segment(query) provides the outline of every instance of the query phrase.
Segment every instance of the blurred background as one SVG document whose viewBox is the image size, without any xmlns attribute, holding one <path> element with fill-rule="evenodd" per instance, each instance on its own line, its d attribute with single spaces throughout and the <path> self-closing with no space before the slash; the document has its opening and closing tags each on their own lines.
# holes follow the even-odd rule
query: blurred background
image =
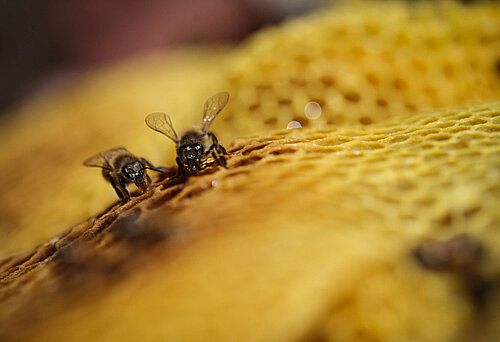
<svg viewBox="0 0 500 342">
<path fill-rule="evenodd" d="M 62 86 L 79 74 L 94 68 L 152 51 L 170 49 L 183 44 L 198 43 L 231 43 L 239 41 L 252 32 L 263 26 L 276 23 L 288 17 L 300 15 L 325 4 L 326 0 L 165 0 L 138 1 L 134 0 L 84 1 L 76 0 L 55 0 L 49 1 L 21 0 L 17 1 L 2 1 L 0 16 L 0 39 L 2 46 L 0 50 L 0 113 L 19 102 L 23 97 L 44 88 Z"/>
</svg>

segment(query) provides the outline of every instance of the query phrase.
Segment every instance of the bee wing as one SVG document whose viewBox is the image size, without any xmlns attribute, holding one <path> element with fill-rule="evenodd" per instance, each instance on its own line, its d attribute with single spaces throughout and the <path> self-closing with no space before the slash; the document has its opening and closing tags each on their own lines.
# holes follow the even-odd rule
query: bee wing
<svg viewBox="0 0 500 342">
<path fill-rule="evenodd" d="M 129 153 L 125 148 L 121 147 L 117 147 L 106 151 L 101 152 L 86 159 L 83 163 L 84 166 L 95 167 L 99 167 L 108 169 L 112 169 L 108 162 L 109 158 L 113 155 L 119 152 L 125 152 Z"/>
<path fill-rule="evenodd" d="M 228 102 L 229 98 L 229 92 L 221 92 L 216 94 L 211 97 L 205 102 L 203 116 L 202 124 L 201 128 L 204 133 L 208 132 L 209 127 L 220 112 L 224 108 Z"/>
<path fill-rule="evenodd" d="M 86 159 L 83 163 L 84 166 L 93 167 L 95 167 L 108 168 L 106 159 L 103 157 L 101 153 L 94 155 Z"/>
<path fill-rule="evenodd" d="M 178 137 L 176 132 L 172 124 L 170 116 L 162 112 L 156 112 L 148 115 L 145 119 L 146 125 L 153 130 L 163 134 L 172 140 L 177 143 Z"/>
</svg>

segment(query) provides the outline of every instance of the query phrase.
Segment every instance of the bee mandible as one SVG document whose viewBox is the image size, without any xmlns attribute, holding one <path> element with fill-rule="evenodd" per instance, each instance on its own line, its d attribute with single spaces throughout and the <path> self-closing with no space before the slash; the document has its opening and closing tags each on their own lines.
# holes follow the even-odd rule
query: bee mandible
<svg viewBox="0 0 500 342">
<path fill-rule="evenodd" d="M 137 156 L 133 154 L 123 147 L 119 147 L 101 152 L 86 159 L 83 163 L 85 166 L 102 168 L 102 173 L 105 179 L 110 182 L 122 202 L 126 202 L 130 199 L 130 195 L 126 188 L 126 184 L 133 183 L 140 189 L 142 193 L 146 192 L 151 182 L 151 180 L 146 171 L 148 169 L 159 172 L 165 172 L 167 168 L 159 167 L 155 167 L 148 161 L 144 158 Z"/>
<path fill-rule="evenodd" d="M 227 104 L 229 99 L 229 93 L 225 92 L 221 92 L 214 95 L 207 100 L 204 105 L 203 116 L 201 127 L 194 126 L 186 129 L 178 136 L 173 126 L 170 116 L 162 112 L 158 112 L 150 114 L 144 119 L 148 127 L 164 135 L 176 143 L 178 171 L 177 176 L 186 176 L 194 175 L 205 167 L 205 157 L 211 155 L 220 166 L 226 167 L 226 161 L 223 155 L 228 155 L 224 147 L 218 143 L 217 137 L 213 133 L 208 130 L 217 116 Z"/>
</svg>

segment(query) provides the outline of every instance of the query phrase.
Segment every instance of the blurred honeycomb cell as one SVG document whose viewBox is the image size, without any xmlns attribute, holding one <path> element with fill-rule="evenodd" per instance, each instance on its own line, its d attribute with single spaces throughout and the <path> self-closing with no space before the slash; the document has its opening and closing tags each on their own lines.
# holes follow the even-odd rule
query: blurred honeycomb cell
<svg viewBox="0 0 500 342">
<path fill-rule="evenodd" d="M 226 71 L 227 89 L 234 95 L 228 111 L 222 118 L 228 127 L 241 134 L 251 133 L 256 127 L 251 122 L 259 121 L 261 130 L 283 128 L 292 120 L 299 121 L 305 127 L 321 127 L 327 124 L 370 124 L 395 116 L 406 117 L 427 109 L 480 103 L 500 99 L 500 7 L 497 3 L 463 4 L 450 1 L 420 2 L 393 1 L 369 2 L 358 1 L 336 6 L 309 16 L 293 20 L 278 27 L 262 30 L 237 49 Z M 315 121 L 308 120 L 303 113 L 305 105 L 311 101 L 319 103 L 323 112 L 322 117 Z"/>
</svg>

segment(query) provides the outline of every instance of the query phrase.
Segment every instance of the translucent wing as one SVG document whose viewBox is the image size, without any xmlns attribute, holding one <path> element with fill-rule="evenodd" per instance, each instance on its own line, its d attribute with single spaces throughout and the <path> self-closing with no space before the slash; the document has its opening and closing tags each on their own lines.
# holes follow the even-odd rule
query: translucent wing
<svg viewBox="0 0 500 342">
<path fill-rule="evenodd" d="M 147 126 L 156 131 L 163 134 L 172 140 L 177 143 L 178 137 L 176 132 L 172 124 L 171 118 L 166 114 L 162 112 L 156 112 L 148 115 L 145 119 Z"/>
<path fill-rule="evenodd" d="M 204 134 L 207 132 L 210 126 L 221 110 L 225 107 L 228 102 L 229 98 L 229 92 L 222 92 L 214 95 L 208 99 L 205 103 L 204 108 L 202 126 L 201 128 Z"/>
<path fill-rule="evenodd" d="M 99 167 L 108 169 L 112 169 L 108 162 L 112 156 L 118 153 L 130 153 L 125 148 L 121 147 L 117 147 L 106 151 L 101 152 L 86 159 L 83 163 L 83 165 L 91 167 Z"/>
<path fill-rule="evenodd" d="M 106 159 L 103 157 L 101 153 L 94 155 L 86 159 L 83 163 L 83 166 L 108 168 Z"/>
</svg>

